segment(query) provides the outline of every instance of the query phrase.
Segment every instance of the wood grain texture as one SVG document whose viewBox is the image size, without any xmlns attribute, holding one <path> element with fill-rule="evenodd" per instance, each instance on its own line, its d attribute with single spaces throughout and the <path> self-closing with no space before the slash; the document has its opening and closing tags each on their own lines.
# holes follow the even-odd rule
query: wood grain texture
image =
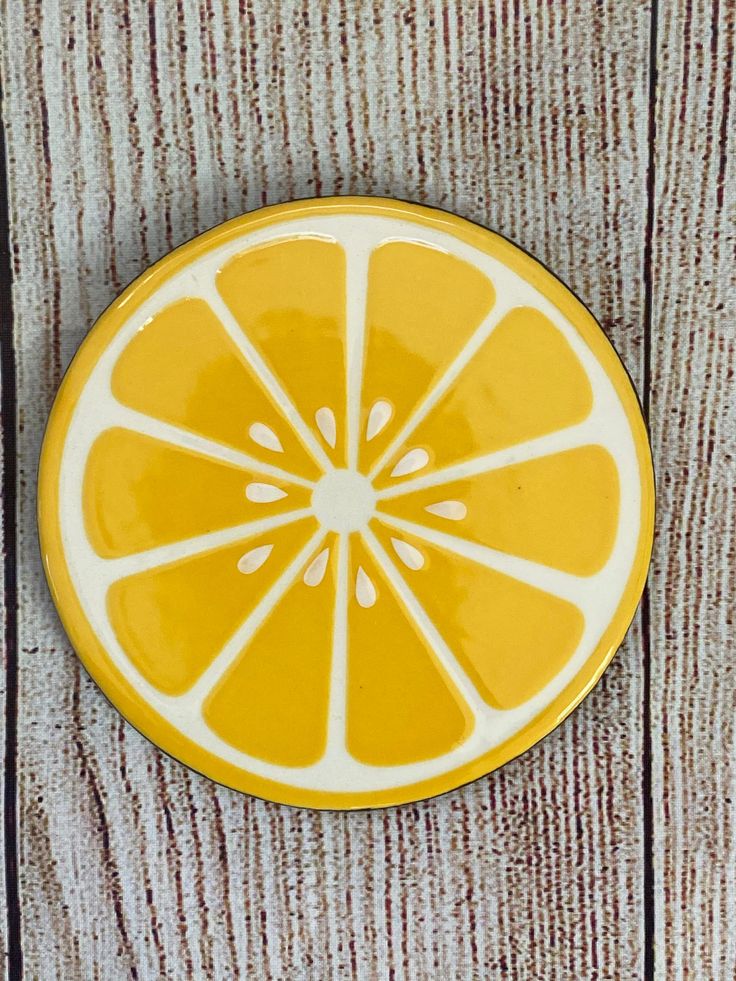
<svg viewBox="0 0 736 981">
<path fill-rule="evenodd" d="M 10 559 L 7 548 L 6 525 L 4 520 L 0 522 L 0 544 L 3 561 L 0 571 L 0 600 L 2 604 L 2 618 L 0 625 L 2 640 L 1 644 L 3 673 L 0 679 L 0 715 L 4 721 L 6 717 L 7 683 L 9 678 L 14 676 L 12 655 L 9 656 L 10 643 L 13 639 L 10 621 L 12 614 L 8 609 L 12 602 L 12 592 L 6 589 L 6 557 Z M 0 834 L 0 916 L 3 920 L 0 924 L 0 943 L 4 956 L 0 964 L 0 977 L 4 979 L 7 975 L 6 964 L 9 948 L 7 927 L 8 923 L 8 912 L 5 855 L 8 844 L 7 839 L 6 824 L 3 819 Z M 3 392 L 3 403 L 2 424 L 3 438 L 0 444 L 0 471 L 3 476 L 3 486 L 7 475 L 6 462 L 6 432 L 12 421 L 8 416 L 7 393 Z M 0 759 L 4 760 L 3 770 L 0 776 L 0 790 L 3 802 L 3 815 L 6 809 L 6 795 L 7 785 L 6 726 L 3 724 L 0 736 Z M 4 519 L 6 509 L 4 495 L 0 496 L 0 514 Z M 0 289 L 0 317 L 7 299 Z M 3 331 L 12 331 L 12 324 L 3 322 L 2 327 Z M 0 383 L 6 382 L 6 370 L 3 365 Z M 12 806 L 14 802 L 8 801 L 7 806 Z"/>
<path fill-rule="evenodd" d="M 733 3 L 677 3 L 669 0 L 660 9 L 655 231 L 653 238 L 652 432 L 659 477 L 659 533 L 652 573 L 652 716 L 654 733 L 655 867 L 658 977 L 671 979 L 704 978 L 727 981 L 736 977 L 736 663 L 734 570 L 736 562 L 736 407 L 734 376 L 736 368 L 736 91 L 733 68 L 736 28 L 736 8 Z"/>
<path fill-rule="evenodd" d="M 504 770 L 439 800 L 372 814 L 321 814 L 282 808 L 224 791 L 161 755 L 121 720 L 79 666 L 54 614 L 38 562 L 34 514 L 36 462 L 43 426 L 62 372 L 95 317 L 128 281 L 171 248 L 217 222 L 262 204 L 319 193 L 386 193 L 448 208 L 508 234 L 557 271 L 596 312 L 642 392 L 645 364 L 650 5 L 642 0 L 441 2 L 141 0 L 27 0 L 5 4 L 3 61 L 14 271 L 15 340 L 19 388 L 20 610 L 19 802 L 21 911 L 26 975 L 32 978 L 403 978 L 635 979 L 645 972 L 645 866 L 655 861 L 658 976 L 733 978 L 733 942 L 726 929 L 734 907 L 733 854 L 733 666 L 728 659 L 728 567 L 733 555 L 733 468 L 724 404 L 733 360 L 732 158 L 728 156 L 728 50 L 733 28 L 730 6 L 676 0 L 660 12 L 657 132 L 652 420 L 660 477 L 662 521 L 652 601 L 653 705 L 643 706 L 644 644 L 639 618 L 598 689 L 558 731 Z M 646 711 L 653 719 L 656 855 L 645 855 Z M 712 466 L 723 478 L 714 484 L 702 476 Z"/>
<path fill-rule="evenodd" d="M 0 644 L 3 672 L 0 681 L 0 716 L 2 723 L 0 737 L 0 754 L 3 764 L 0 786 L 2 794 L 2 821 L 0 859 L 0 943 L 3 953 L 0 976 L 7 977 L 9 958 L 16 955 L 19 931 L 16 857 L 17 853 L 16 786 L 17 685 L 17 563 L 15 549 L 15 521 L 17 490 L 16 468 L 17 446 L 15 367 L 10 244 L 5 143 L 3 129 L 0 124 L 0 481 L 0 551 L 3 557 L 0 572 L 0 601 L 2 605 Z"/>
</svg>

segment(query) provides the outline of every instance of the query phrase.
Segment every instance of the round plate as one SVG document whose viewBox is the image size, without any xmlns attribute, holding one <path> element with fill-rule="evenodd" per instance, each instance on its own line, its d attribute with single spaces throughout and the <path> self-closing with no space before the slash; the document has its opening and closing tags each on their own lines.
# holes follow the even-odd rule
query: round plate
<svg viewBox="0 0 736 981">
<path fill-rule="evenodd" d="M 372 198 L 335 198 L 283 204 L 227 222 L 177 249 L 139 278 L 105 311 L 81 347 L 63 382 L 50 417 L 41 460 L 39 511 L 44 563 L 60 617 L 86 668 L 120 712 L 159 747 L 218 782 L 274 801 L 315 807 L 358 808 L 401 803 L 441 793 L 487 773 L 531 746 L 559 723 L 595 684 L 625 634 L 643 589 L 652 541 L 654 496 L 650 452 L 640 408 L 625 370 L 593 317 L 555 276 L 510 242 L 456 216 L 406 203 Z"/>
</svg>

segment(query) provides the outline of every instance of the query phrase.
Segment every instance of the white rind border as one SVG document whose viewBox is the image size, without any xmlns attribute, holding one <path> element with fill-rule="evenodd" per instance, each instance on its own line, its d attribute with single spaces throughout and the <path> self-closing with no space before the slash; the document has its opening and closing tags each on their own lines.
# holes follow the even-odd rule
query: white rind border
<svg viewBox="0 0 736 981">
<path fill-rule="evenodd" d="M 293 219 L 274 227 L 258 229 L 227 242 L 179 271 L 129 317 L 97 362 L 74 409 L 63 448 L 59 484 L 59 511 L 63 551 L 73 584 L 88 621 L 120 673 L 159 714 L 186 737 L 227 762 L 263 778 L 314 791 L 356 793 L 390 789 L 426 780 L 467 764 L 510 738 L 541 712 L 568 685 L 598 645 L 621 600 L 634 562 L 640 530 L 641 478 L 633 435 L 623 406 L 609 378 L 577 330 L 547 298 L 502 263 L 448 233 L 389 216 L 329 215 Z M 134 334 L 158 311 L 181 298 L 195 296 L 207 300 L 219 316 L 223 306 L 214 286 L 216 273 L 226 261 L 248 249 L 304 234 L 339 242 L 349 255 L 358 255 L 363 269 L 371 249 L 390 240 L 412 240 L 445 251 L 474 264 L 492 280 L 498 297 L 485 337 L 506 311 L 520 305 L 532 305 L 552 321 L 569 342 L 588 375 L 594 394 L 593 412 L 581 427 L 579 444 L 598 443 L 610 451 L 618 469 L 621 496 L 618 528 L 611 557 L 600 573 L 588 578 L 569 576 L 486 549 L 476 559 L 574 602 L 584 614 L 585 630 L 576 650 L 561 672 L 541 691 L 522 706 L 508 711 L 493 710 L 476 697 L 469 705 L 477 721 L 468 739 L 449 753 L 435 759 L 393 767 L 369 767 L 352 758 L 334 735 L 344 730 L 344 703 L 332 697 L 328 750 L 317 764 L 301 768 L 279 766 L 237 751 L 211 731 L 203 719 L 200 685 L 178 698 L 165 696 L 145 681 L 122 651 L 105 612 L 108 585 L 122 574 L 121 562 L 135 569 L 136 560 L 103 560 L 94 553 L 86 536 L 82 508 L 83 475 L 87 456 L 96 436 L 111 426 L 126 425 L 161 436 L 197 452 L 208 452 L 205 440 L 130 412 L 114 400 L 109 387 L 114 364 Z M 267 375 L 269 387 L 292 424 L 325 468 L 330 466 L 312 430 L 307 427 L 251 345 L 244 354 Z M 281 577 L 296 576 L 320 546 L 318 535 Z M 544 438 L 546 454 L 570 447 L 568 429 Z M 416 602 L 412 612 L 424 634 L 436 641 L 436 629 Z M 216 533 L 218 542 L 233 541 L 259 530 L 251 525 Z M 268 474 L 268 466 L 231 451 L 232 461 Z M 365 308 L 365 278 L 354 280 L 364 290 L 350 301 L 355 312 Z M 523 447 L 504 451 L 504 466 L 525 459 Z M 340 544 L 341 595 L 346 594 L 346 550 Z M 477 350 L 485 336 L 475 334 L 457 368 Z M 384 555 L 383 560 L 395 585 L 406 579 Z M 242 332 L 233 333 L 234 325 L 223 315 L 224 326 L 243 349 Z M 348 410 L 351 444 L 356 442 L 355 408 Z M 348 366 L 351 391 L 355 391 L 360 365 Z M 241 626 L 236 635 L 240 650 L 255 628 L 246 634 Z M 344 649 L 344 625 L 338 612 L 338 641 Z M 344 688 L 344 671 L 336 673 L 332 673 Z M 411 430 L 404 426 L 392 446 Z M 462 476 L 463 466 L 453 468 L 453 478 Z M 348 348 L 357 353 L 354 340 L 348 337 Z M 386 517 L 386 523 L 399 527 L 399 521 Z M 274 467 L 273 476 L 288 476 Z M 218 446 L 220 459 L 229 451 Z M 425 529 L 428 541 L 436 533 Z"/>
</svg>

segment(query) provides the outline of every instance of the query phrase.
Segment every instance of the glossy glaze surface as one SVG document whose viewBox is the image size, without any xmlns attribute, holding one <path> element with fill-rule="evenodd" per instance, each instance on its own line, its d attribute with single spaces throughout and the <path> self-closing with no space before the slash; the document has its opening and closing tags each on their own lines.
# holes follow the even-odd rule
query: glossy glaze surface
<svg viewBox="0 0 736 981">
<path fill-rule="evenodd" d="M 369 199 L 331 199 L 280 206 L 237 219 L 180 248 L 130 287 L 99 321 L 72 364 L 52 414 L 42 461 L 40 515 L 46 569 L 65 626 L 94 677 L 129 720 L 168 751 L 223 783 L 278 800 L 315 806 L 379 806 L 443 791 L 498 766 L 549 731 L 589 690 L 616 649 L 633 614 L 644 580 L 651 542 L 653 491 L 646 432 L 628 378 L 595 321 L 561 283 L 504 239 L 452 216 L 401 203 Z"/>
</svg>

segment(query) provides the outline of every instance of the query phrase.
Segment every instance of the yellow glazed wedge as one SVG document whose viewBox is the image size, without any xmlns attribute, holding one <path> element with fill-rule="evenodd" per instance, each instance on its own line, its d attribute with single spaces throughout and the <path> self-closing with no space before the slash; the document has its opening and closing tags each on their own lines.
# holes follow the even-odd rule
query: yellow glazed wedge
<svg viewBox="0 0 736 981">
<path fill-rule="evenodd" d="M 377 807 L 439 794 L 487 773 L 530 746 L 557 725 L 595 684 L 625 634 L 643 588 L 651 548 L 654 496 L 648 438 L 631 382 L 596 321 L 560 281 L 507 240 L 452 215 L 388 199 L 338 198 L 284 204 L 233 220 L 177 249 L 132 284 L 95 324 L 64 379 L 50 418 L 40 466 L 39 519 L 45 569 L 64 626 L 88 671 L 128 720 L 165 751 L 221 783 L 283 803 L 326 808 Z"/>
</svg>

